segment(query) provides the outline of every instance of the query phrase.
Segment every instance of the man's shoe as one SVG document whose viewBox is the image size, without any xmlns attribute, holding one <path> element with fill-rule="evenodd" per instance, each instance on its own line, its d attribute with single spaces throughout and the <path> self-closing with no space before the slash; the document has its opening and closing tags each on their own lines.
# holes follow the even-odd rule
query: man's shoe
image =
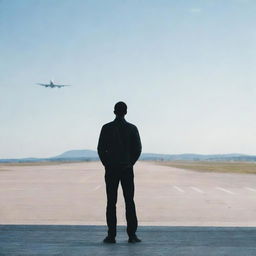
<svg viewBox="0 0 256 256">
<path fill-rule="evenodd" d="M 141 242 L 141 238 L 140 240 L 136 235 L 129 237 L 128 242 L 130 243 L 134 243 Z"/>
<path fill-rule="evenodd" d="M 108 236 L 102 241 L 105 243 L 116 243 L 116 241 L 114 237 L 110 237 Z"/>
</svg>

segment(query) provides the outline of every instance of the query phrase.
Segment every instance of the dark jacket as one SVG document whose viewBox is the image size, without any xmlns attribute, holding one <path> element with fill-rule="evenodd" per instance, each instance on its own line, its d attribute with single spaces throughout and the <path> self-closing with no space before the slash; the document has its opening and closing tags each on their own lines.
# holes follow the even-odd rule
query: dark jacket
<svg viewBox="0 0 256 256">
<path fill-rule="evenodd" d="M 104 166 L 126 165 L 133 166 L 138 159 L 141 153 L 142 148 L 139 134 L 138 130 L 136 126 L 128 122 L 123 118 L 117 118 L 111 122 L 106 124 L 102 127 L 99 139 L 97 148 L 100 159 Z"/>
</svg>

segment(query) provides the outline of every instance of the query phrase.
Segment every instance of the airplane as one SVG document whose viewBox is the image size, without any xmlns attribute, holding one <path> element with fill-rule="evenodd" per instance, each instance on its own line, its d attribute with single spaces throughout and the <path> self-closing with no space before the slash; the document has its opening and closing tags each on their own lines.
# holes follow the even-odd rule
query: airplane
<svg viewBox="0 0 256 256">
<path fill-rule="evenodd" d="M 67 86 L 72 86 L 70 85 L 66 85 L 54 84 L 52 80 L 50 80 L 49 84 L 47 84 L 37 83 L 37 84 L 45 87 L 58 88 L 64 87 Z"/>
</svg>

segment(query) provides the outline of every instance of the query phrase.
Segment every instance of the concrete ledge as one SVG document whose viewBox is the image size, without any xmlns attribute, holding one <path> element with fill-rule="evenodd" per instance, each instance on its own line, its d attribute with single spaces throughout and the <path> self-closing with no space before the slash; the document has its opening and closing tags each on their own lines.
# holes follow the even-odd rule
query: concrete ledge
<svg viewBox="0 0 256 256">
<path fill-rule="evenodd" d="M 132 244 L 127 243 L 126 226 L 118 226 L 117 244 L 103 244 L 102 241 L 106 234 L 106 226 L 63 225 L 0 225 L 0 256 L 33 255 L 66 255 L 68 256 L 73 255 L 77 256 L 84 255 L 96 256 L 113 255 L 119 256 L 126 255 L 136 255 L 141 256 L 166 255 L 170 256 L 181 255 L 210 256 L 214 255 L 241 256 L 245 255 L 247 256 L 256 255 L 256 245 L 255 241 L 256 233 L 256 228 L 244 227 L 185 227 L 139 226 L 137 234 L 143 241 L 142 243 Z"/>
</svg>

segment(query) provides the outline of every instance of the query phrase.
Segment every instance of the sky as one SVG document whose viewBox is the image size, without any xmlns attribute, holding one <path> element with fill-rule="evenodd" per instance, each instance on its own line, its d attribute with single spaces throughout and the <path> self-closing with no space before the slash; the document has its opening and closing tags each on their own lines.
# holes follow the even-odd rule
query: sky
<svg viewBox="0 0 256 256">
<path fill-rule="evenodd" d="M 114 119 L 113 109 L 115 102 L 124 101 L 129 106 L 126 120 L 138 126 L 144 152 L 176 154 L 185 153 L 216 154 L 231 153 L 256 154 L 256 18 L 256 1 L 250 0 L 119 0 L 0 0 L 0 158 L 43 157 L 55 156 L 65 151 L 75 149 L 96 149 L 100 130 L 102 125 Z M 47 83 L 51 78 L 56 83 L 73 85 L 62 89 L 41 87 L 35 83 Z"/>
</svg>

